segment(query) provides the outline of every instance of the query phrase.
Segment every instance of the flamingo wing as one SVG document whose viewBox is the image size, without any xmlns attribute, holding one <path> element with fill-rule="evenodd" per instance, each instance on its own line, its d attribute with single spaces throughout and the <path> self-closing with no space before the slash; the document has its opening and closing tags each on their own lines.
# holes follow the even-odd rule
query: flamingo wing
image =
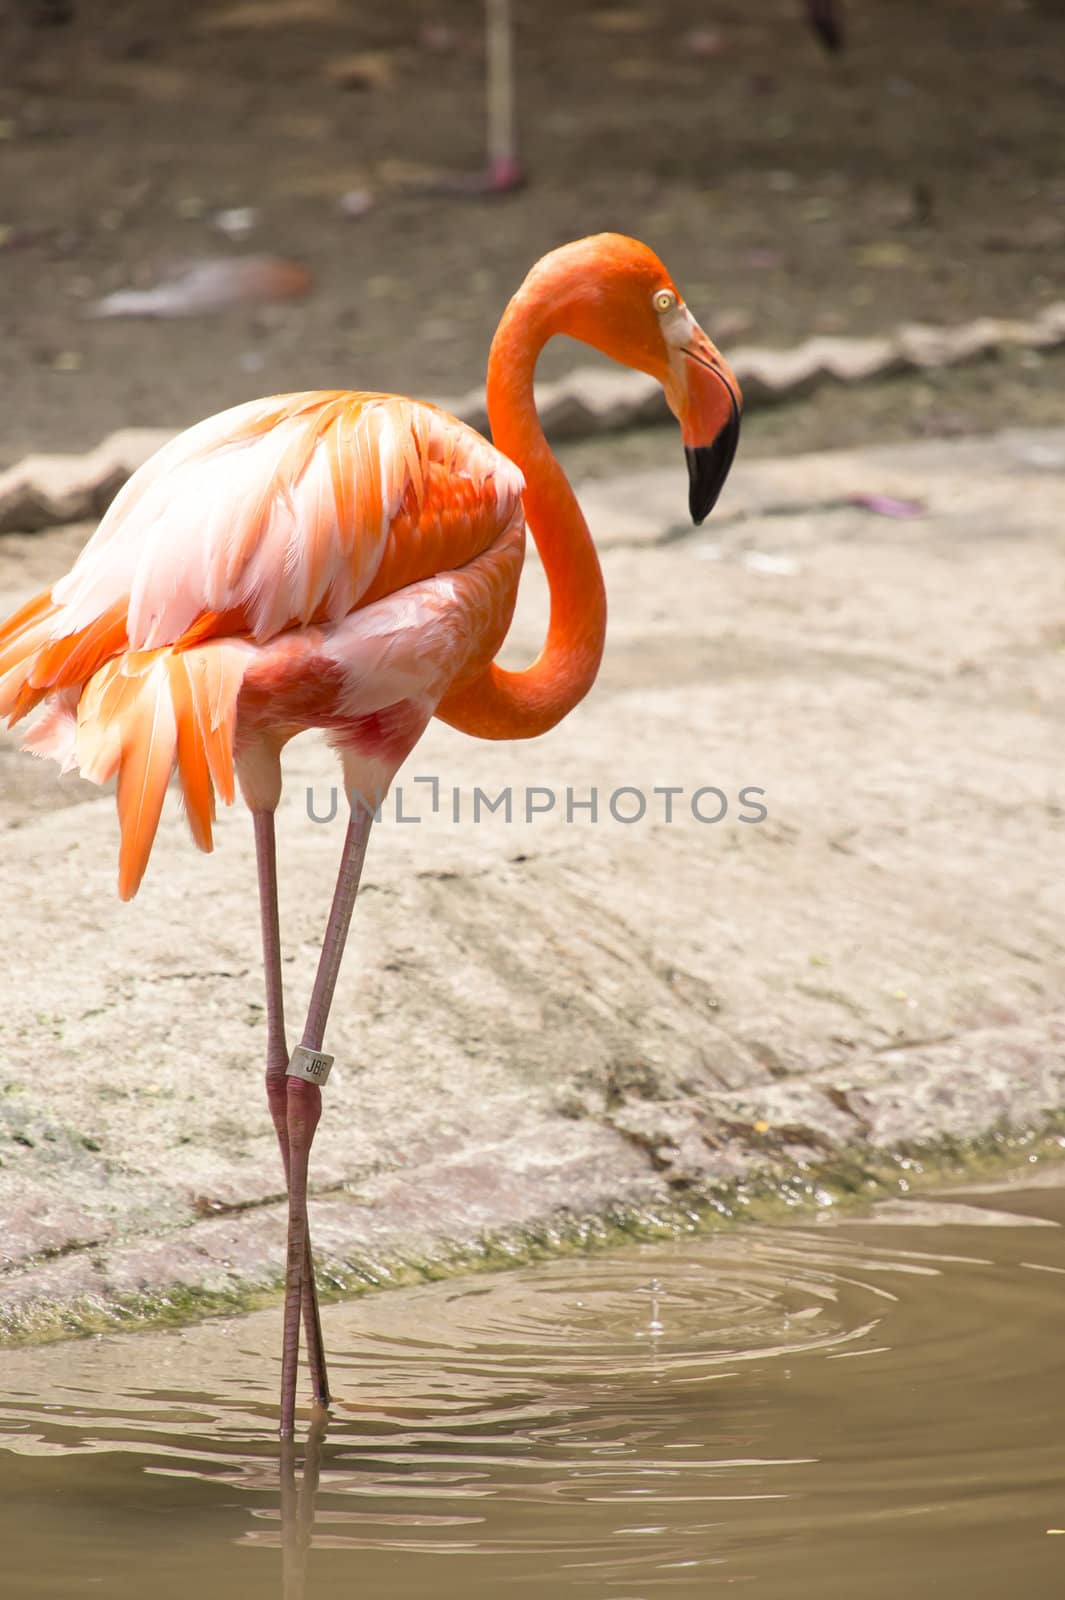
<svg viewBox="0 0 1065 1600">
<path fill-rule="evenodd" d="M 135 474 L 117 497 L 71 571 L 0 630 L 0 709 L 17 719 L 48 693 L 84 682 L 107 660 L 122 652 L 191 645 L 207 638 L 238 634 L 260 643 L 294 626 L 335 623 L 357 607 L 436 571 L 463 566 L 491 545 L 520 508 L 523 480 L 517 468 L 471 429 L 435 407 L 392 396 L 339 391 L 296 394 L 248 403 L 199 423 L 168 444 Z"/>
<path fill-rule="evenodd" d="M 101 783 L 115 775 L 122 834 L 119 886 L 124 899 L 135 893 L 148 860 L 170 775 L 177 769 L 195 842 L 210 850 L 215 794 L 232 801 L 238 700 L 251 737 L 257 725 L 325 726 L 342 742 L 375 717 L 376 766 L 388 779 L 453 676 L 497 649 L 510 618 L 523 548 L 522 476 L 515 466 L 472 430 L 436 408 L 391 396 L 319 391 L 254 402 L 209 419 L 171 442 L 130 479 L 67 576 L 0 625 L 0 712 L 16 722 L 43 699 L 45 708 L 26 745 Z"/>
</svg>

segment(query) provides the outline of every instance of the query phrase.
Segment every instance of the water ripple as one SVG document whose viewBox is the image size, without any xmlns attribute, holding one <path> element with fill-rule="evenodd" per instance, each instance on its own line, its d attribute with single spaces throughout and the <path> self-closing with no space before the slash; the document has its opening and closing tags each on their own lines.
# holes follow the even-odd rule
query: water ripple
<svg viewBox="0 0 1065 1600">
<path fill-rule="evenodd" d="M 702 1594 L 708 1584 L 752 1577 L 806 1538 L 813 1517 L 822 1537 L 846 1543 L 864 1530 L 941 1515 L 943 1505 L 980 1507 L 984 1519 L 1006 1514 L 1014 1484 L 1037 1498 L 1055 1494 L 1064 1462 L 1039 1410 L 1058 1366 L 1057 1339 L 1006 1337 L 1003 1294 L 1036 1333 L 1060 1321 L 1054 1277 L 1065 1268 L 1059 1230 L 1024 1235 L 1006 1264 L 998 1247 L 1012 1232 L 966 1234 L 955 1218 L 934 1234 L 889 1221 L 861 1226 L 747 1230 L 385 1294 L 325 1309 L 336 1403 L 328 1434 L 279 1463 L 275 1437 L 276 1313 L 172 1333 L 10 1353 L 0 1403 L 0 1500 L 13 1515 L 25 1485 L 77 1481 L 81 1457 L 106 1457 L 132 1497 L 177 1514 L 195 1504 L 199 1536 L 215 1527 L 212 1566 L 229 1578 L 197 1582 L 198 1600 L 241 1592 L 237 1564 L 281 1547 L 288 1595 L 302 1594 L 311 1544 L 322 1574 L 311 1596 L 350 1593 L 345 1556 L 358 1551 L 370 1593 L 421 1594 L 375 1562 L 448 1555 L 458 1595 L 493 1594 L 504 1576 L 546 1595 L 593 1585 L 603 1597 Z M 972 1375 L 994 1372 L 997 1389 L 982 1396 L 985 1420 L 1009 1399 L 996 1442 L 997 1489 L 990 1488 L 987 1455 L 973 1453 Z M 2 1468 L 17 1456 L 23 1478 Z M 110 1593 L 125 1593 L 113 1569 Z"/>
</svg>

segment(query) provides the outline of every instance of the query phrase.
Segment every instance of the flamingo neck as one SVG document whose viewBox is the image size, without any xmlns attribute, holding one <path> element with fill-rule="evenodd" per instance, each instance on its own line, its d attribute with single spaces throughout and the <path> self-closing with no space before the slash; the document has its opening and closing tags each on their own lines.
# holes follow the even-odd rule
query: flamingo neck
<svg viewBox="0 0 1065 1600">
<path fill-rule="evenodd" d="M 487 373 L 487 410 L 495 446 L 521 469 L 526 479 L 524 502 L 526 518 L 544 566 L 550 592 L 550 616 L 545 644 L 530 668 L 513 673 L 491 662 L 475 678 L 446 695 L 436 714 L 462 731 L 490 739 L 532 738 L 552 728 L 586 695 L 596 677 L 605 642 L 606 599 L 598 556 L 577 500 L 543 433 L 535 407 L 533 383 L 535 364 L 541 349 L 554 332 L 553 315 L 558 302 L 556 289 L 549 279 L 534 286 L 527 282 L 508 305 L 492 343 Z"/>
</svg>

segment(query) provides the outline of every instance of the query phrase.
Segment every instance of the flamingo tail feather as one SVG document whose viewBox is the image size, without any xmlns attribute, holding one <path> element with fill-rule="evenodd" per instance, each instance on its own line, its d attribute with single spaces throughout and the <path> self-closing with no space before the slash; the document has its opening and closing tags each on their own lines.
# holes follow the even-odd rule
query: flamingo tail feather
<svg viewBox="0 0 1065 1600">
<path fill-rule="evenodd" d="M 98 670 L 86 685 L 77 707 L 76 762 L 85 777 L 101 783 L 117 775 L 117 804 L 120 824 L 119 895 L 127 901 L 138 891 L 154 843 L 168 782 L 176 770 L 191 834 L 199 849 L 211 851 L 215 790 L 229 804 L 234 796 L 233 742 L 237 700 L 248 660 L 246 646 L 224 639 L 176 653 L 169 647 L 115 657 Z M 42 724 L 34 745 L 42 754 L 58 754 L 58 732 Z"/>
</svg>

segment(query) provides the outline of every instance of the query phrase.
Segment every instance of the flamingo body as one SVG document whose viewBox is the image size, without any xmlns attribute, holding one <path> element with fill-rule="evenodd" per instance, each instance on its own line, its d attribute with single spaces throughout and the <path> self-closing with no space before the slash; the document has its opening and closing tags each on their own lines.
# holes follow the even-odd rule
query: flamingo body
<svg viewBox="0 0 1065 1600">
<path fill-rule="evenodd" d="M 195 842 L 210 850 L 214 792 L 232 801 L 235 773 L 253 811 L 280 791 L 279 752 L 286 740 L 307 728 L 324 728 L 343 756 L 347 787 L 368 796 L 382 793 L 420 735 L 446 689 L 497 652 L 511 620 L 524 550 L 523 474 L 473 430 L 433 406 L 385 395 L 315 392 L 256 401 L 209 418 L 164 447 L 131 477 L 69 573 L 10 620 L 0 635 L 0 712 L 21 715 L 43 701 L 44 711 L 26 746 L 101 783 L 117 774 L 121 828 L 120 893 L 135 894 L 147 863 L 168 780 L 176 767 Z"/>
</svg>

